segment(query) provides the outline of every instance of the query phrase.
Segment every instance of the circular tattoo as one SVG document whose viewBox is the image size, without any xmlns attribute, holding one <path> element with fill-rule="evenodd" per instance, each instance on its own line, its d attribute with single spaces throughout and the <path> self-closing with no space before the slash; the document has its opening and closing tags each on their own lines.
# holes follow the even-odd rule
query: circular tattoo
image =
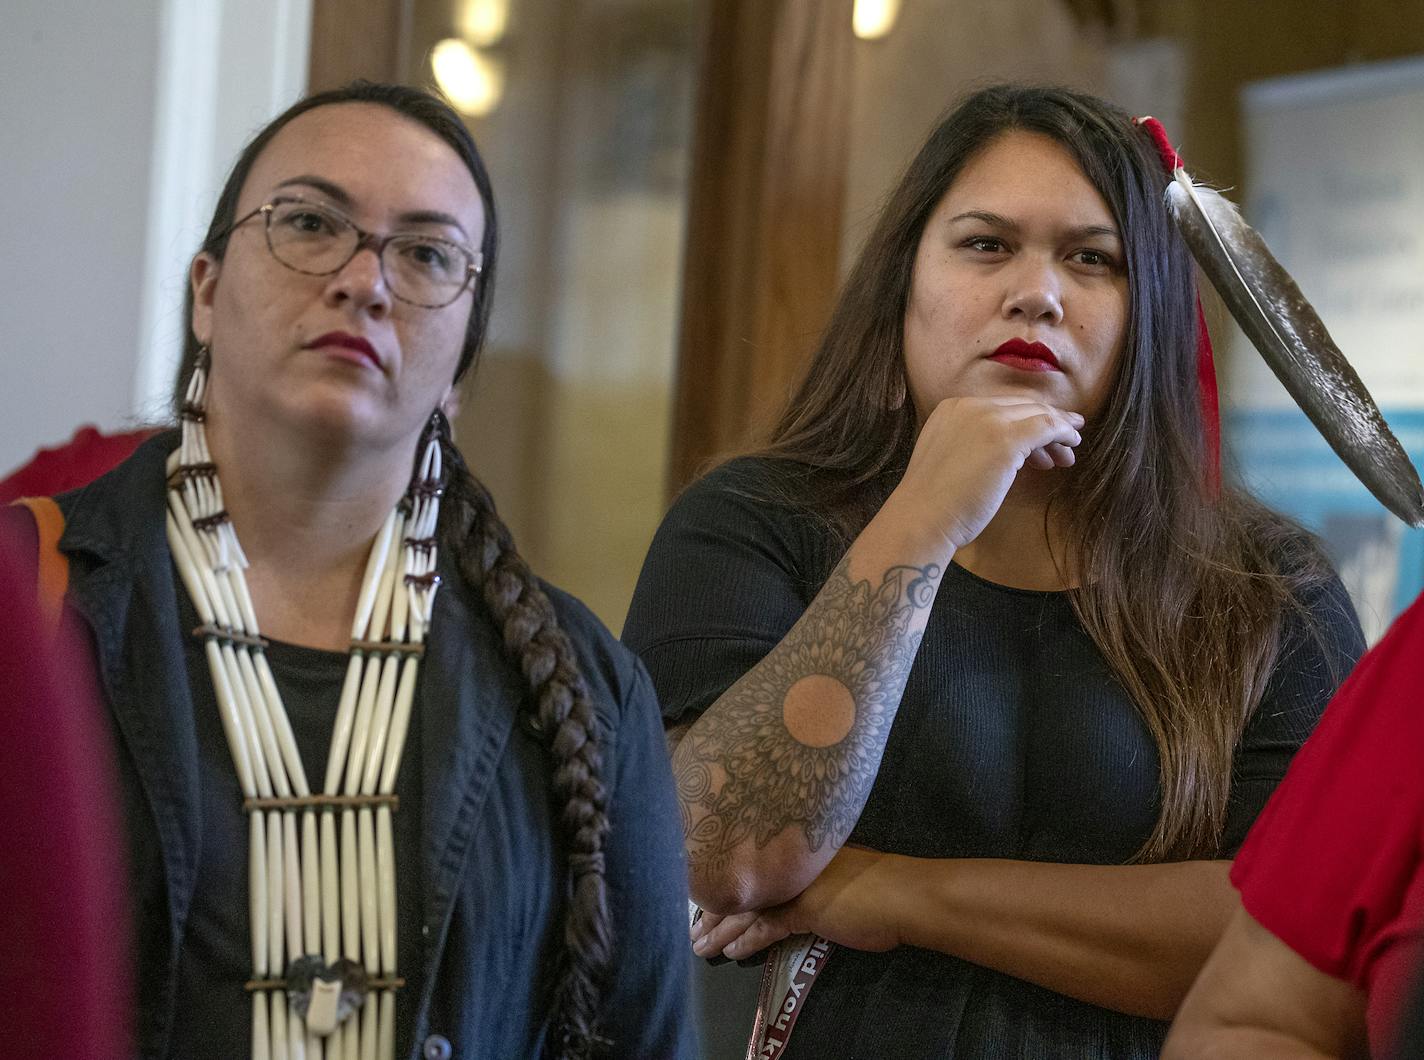
<svg viewBox="0 0 1424 1060">
<path fill-rule="evenodd" d="M 795 681 L 785 695 L 782 706 L 784 723 L 791 736 L 801 744 L 818 748 L 829 747 L 842 741 L 850 732 L 856 716 L 856 706 L 851 692 L 841 680 L 822 674 L 812 674 Z"/>
</svg>

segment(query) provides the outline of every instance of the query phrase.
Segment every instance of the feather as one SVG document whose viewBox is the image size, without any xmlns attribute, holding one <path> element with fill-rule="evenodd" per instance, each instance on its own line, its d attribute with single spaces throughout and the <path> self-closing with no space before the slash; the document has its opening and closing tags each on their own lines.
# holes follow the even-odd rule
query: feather
<svg viewBox="0 0 1424 1060">
<path fill-rule="evenodd" d="M 1240 326 L 1285 387 L 1343 461 L 1384 506 L 1411 526 L 1424 526 L 1424 487 L 1406 452 L 1390 430 L 1365 386 L 1330 336 L 1324 324 L 1291 277 L 1270 252 L 1261 236 L 1244 221 L 1234 204 L 1215 191 L 1194 184 L 1183 169 L 1176 168 L 1166 194 L 1170 210 L 1197 262 Z"/>
</svg>

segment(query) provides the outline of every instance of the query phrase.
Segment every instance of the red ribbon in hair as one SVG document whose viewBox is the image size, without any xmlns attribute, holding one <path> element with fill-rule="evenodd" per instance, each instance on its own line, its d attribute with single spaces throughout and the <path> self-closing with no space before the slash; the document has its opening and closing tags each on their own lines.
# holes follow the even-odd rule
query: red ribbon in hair
<svg viewBox="0 0 1424 1060">
<path fill-rule="evenodd" d="M 1208 491 L 1213 497 L 1219 492 L 1221 471 L 1220 458 L 1220 423 L 1218 389 L 1212 346 L 1199 296 L 1197 302 L 1197 371 L 1207 464 L 1206 468 Z M 1151 136 L 1164 169 L 1170 178 L 1182 164 L 1180 156 L 1173 147 L 1161 123 L 1151 116 L 1132 119 Z"/>
</svg>

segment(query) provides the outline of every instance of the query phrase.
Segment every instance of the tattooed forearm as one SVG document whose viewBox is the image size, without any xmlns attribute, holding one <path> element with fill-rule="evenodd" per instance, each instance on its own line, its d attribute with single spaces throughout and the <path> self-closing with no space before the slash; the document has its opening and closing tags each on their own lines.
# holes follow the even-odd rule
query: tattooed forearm
<svg viewBox="0 0 1424 1060">
<path fill-rule="evenodd" d="M 839 848 L 850 833 L 870 791 L 942 571 L 938 565 L 893 567 L 886 571 L 879 586 L 851 579 L 848 558 L 842 560 L 801 619 L 767 657 L 727 691 L 680 739 L 673 762 L 689 854 L 704 868 L 717 870 L 748 842 L 761 849 L 787 829 L 798 830 L 810 852 Z"/>
</svg>

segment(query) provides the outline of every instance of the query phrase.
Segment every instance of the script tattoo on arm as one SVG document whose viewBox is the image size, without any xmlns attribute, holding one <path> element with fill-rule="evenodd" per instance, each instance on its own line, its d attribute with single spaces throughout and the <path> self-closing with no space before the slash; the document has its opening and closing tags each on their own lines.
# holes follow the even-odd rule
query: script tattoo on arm
<svg viewBox="0 0 1424 1060">
<path fill-rule="evenodd" d="M 679 739 L 673 761 L 685 836 L 690 855 L 708 868 L 722 868 L 748 839 L 759 849 L 787 829 L 799 829 L 812 853 L 829 843 L 839 849 L 851 832 L 870 792 L 942 572 L 938 565 L 890 567 L 878 587 L 851 579 L 848 560 L 843 558 L 797 624 L 763 660 L 735 684 Z M 810 727 L 803 721 L 808 704 L 819 715 Z"/>
</svg>

